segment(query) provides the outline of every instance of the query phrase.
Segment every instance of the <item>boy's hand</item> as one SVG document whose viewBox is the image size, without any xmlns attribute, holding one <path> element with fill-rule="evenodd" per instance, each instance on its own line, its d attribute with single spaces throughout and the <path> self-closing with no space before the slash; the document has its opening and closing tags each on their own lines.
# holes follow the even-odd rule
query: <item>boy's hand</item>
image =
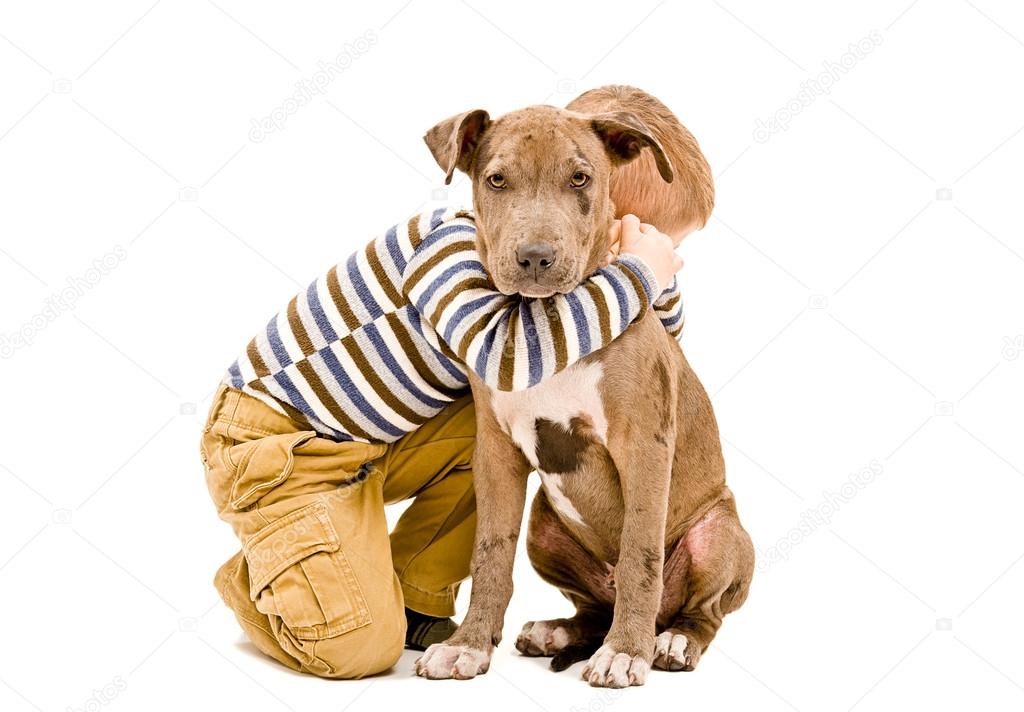
<svg viewBox="0 0 1024 712">
<path fill-rule="evenodd" d="M 612 263 L 619 254 L 621 247 L 621 220 L 615 219 L 612 224 L 609 231 L 609 248 L 604 258 L 601 262 L 600 267 L 605 267 Z"/>
<path fill-rule="evenodd" d="M 683 267 L 683 260 L 675 253 L 672 239 L 651 225 L 640 222 L 639 218 L 631 214 L 624 215 L 619 226 L 619 253 L 629 253 L 641 258 L 653 271 L 658 282 L 656 291 L 659 295 L 670 283 L 674 274 Z M 613 251 L 616 228 L 614 224 L 612 229 Z"/>
<path fill-rule="evenodd" d="M 608 251 L 599 266 L 605 267 L 612 263 L 620 253 L 621 249 L 621 220 L 617 219 L 613 221 L 609 231 L 609 246 Z M 652 226 L 646 223 L 640 223 L 641 232 L 644 232 Z"/>
</svg>

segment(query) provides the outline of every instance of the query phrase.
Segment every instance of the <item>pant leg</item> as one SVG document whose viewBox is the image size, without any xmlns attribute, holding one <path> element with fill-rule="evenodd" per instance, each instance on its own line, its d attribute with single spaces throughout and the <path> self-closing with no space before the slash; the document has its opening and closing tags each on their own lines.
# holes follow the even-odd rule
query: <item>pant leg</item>
<svg viewBox="0 0 1024 712">
<path fill-rule="evenodd" d="M 471 396 L 467 395 L 455 401 L 418 429 L 390 445 L 386 454 L 373 463 L 384 473 L 384 500 L 389 503 L 413 497 L 414 501 L 402 515 L 391 534 L 392 561 L 401 584 L 406 607 L 424 614 L 442 617 L 455 614 L 454 603 L 460 582 L 468 578 L 476 523 L 474 493 L 472 483 L 472 461 L 476 429 L 475 413 Z"/>
<path fill-rule="evenodd" d="M 384 444 L 337 443 L 306 430 L 260 401 L 230 388 L 218 391 L 201 443 L 210 492 L 221 518 L 230 523 L 244 547 L 216 573 L 215 586 L 255 645 L 263 652 L 294 669 L 326 677 L 356 678 L 385 670 L 395 663 L 403 650 L 406 628 L 401 587 L 392 565 L 383 498 L 383 473 L 364 466 L 388 450 Z"/>
</svg>

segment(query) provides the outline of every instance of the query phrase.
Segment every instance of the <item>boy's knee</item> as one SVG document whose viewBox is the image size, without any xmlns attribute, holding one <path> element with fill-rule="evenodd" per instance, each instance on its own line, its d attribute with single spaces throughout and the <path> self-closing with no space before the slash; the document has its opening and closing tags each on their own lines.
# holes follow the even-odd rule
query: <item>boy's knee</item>
<svg viewBox="0 0 1024 712">
<path fill-rule="evenodd" d="M 310 660 L 303 665 L 304 669 L 321 677 L 339 679 L 355 679 L 384 672 L 391 668 L 398 662 L 404 649 L 406 628 L 405 611 L 399 610 L 369 624 L 336 637 L 317 640 L 311 647 Z"/>
<path fill-rule="evenodd" d="M 330 678 L 356 678 L 386 670 L 396 662 L 404 646 L 405 620 L 399 583 L 388 562 L 390 544 L 386 536 L 379 536 L 372 526 L 355 536 L 351 546 L 342 546 L 342 536 L 352 537 L 354 532 L 344 529 L 339 533 L 332 510 L 322 502 L 314 502 L 275 520 L 246 539 L 235 583 L 243 606 L 250 603 L 257 616 L 266 621 L 270 633 L 285 654 L 296 661 L 303 671 Z"/>
<path fill-rule="evenodd" d="M 238 577 L 246 569 L 233 560 L 224 565 L 215 577 L 215 584 L 225 602 L 233 611 L 253 644 L 264 653 L 291 668 L 326 678 L 354 679 L 386 671 L 398 661 L 404 648 L 407 624 L 403 607 L 397 603 L 384 605 L 380 600 L 374 602 L 371 619 L 359 626 L 336 635 L 315 633 L 295 620 L 286 621 L 284 617 L 259 610 L 247 594 L 248 576 Z M 319 595 L 330 595 L 325 590 Z"/>
</svg>

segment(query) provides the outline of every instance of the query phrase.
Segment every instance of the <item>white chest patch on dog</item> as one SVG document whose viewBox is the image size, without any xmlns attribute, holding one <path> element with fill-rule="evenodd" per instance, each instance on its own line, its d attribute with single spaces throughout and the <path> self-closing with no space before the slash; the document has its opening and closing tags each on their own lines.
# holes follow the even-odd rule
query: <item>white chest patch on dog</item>
<svg viewBox="0 0 1024 712">
<path fill-rule="evenodd" d="M 492 407 L 499 425 L 516 443 L 539 474 L 552 505 L 568 519 L 584 524 L 583 518 L 565 494 L 562 485 L 562 474 L 546 472 L 539 466 L 537 422 L 548 421 L 570 432 L 572 418 L 583 417 L 590 421 L 594 433 L 603 445 L 607 442 L 607 422 L 598 385 L 603 375 L 602 364 L 595 362 L 582 365 L 574 365 L 533 387 L 517 392 L 492 391 Z"/>
<path fill-rule="evenodd" d="M 522 450 L 534 468 L 538 468 L 536 422 L 541 419 L 560 424 L 568 431 L 572 417 L 584 415 L 589 416 L 594 431 L 602 443 L 606 443 L 607 430 L 608 426 L 598 386 L 603 375 L 602 365 L 597 361 L 583 365 L 574 365 L 530 388 L 513 392 L 492 390 L 492 408 L 500 426 Z"/>
</svg>

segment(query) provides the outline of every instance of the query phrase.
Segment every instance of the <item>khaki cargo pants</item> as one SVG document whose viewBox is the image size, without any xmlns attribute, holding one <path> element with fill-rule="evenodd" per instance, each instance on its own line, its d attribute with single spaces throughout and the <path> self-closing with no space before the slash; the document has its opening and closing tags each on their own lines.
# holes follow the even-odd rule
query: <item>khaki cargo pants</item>
<svg viewBox="0 0 1024 712">
<path fill-rule="evenodd" d="M 452 616 L 459 583 L 468 577 L 476 519 L 471 464 L 476 426 L 471 397 L 460 398 L 417 430 L 390 444 L 340 443 L 316 435 L 257 399 L 222 385 L 215 395 L 200 445 L 209 490 L 221 518 L 231 524 L 243 548 L 219 569 L 214 584 L 252 642 L 264 653 L 293 669 L 333 678 L 357 678 L 386 670 L 397 661 L 403 649 L 406 630 L 404 606 L 432 616 Z M 389 536 L 383 505 L 415 497 Z"/>
</svg>

